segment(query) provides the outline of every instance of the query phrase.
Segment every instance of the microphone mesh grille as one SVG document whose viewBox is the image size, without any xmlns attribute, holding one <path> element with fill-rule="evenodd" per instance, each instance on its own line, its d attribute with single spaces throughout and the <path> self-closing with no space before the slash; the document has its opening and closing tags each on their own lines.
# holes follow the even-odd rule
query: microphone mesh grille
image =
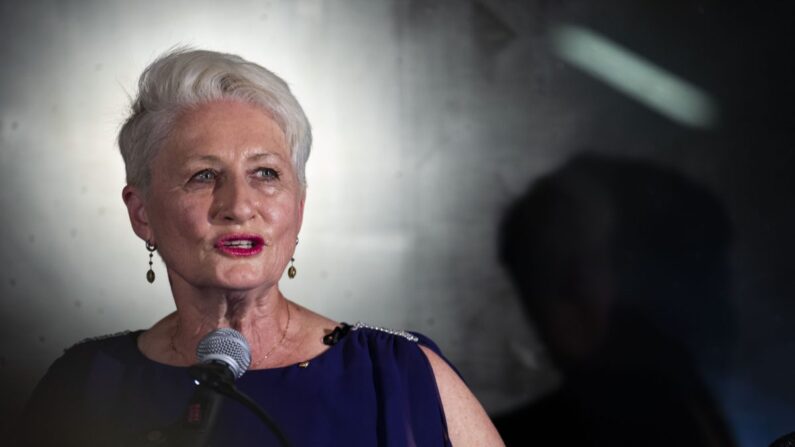
<svg viewBox="0 0 795 447">
<path fill-rule="evenodd" d="M 197 349 L 197 356 L 200 363 L 209 363 L 213 361 L 219 361 L 227 364 L 237 379 L 243 375 L 250 365 L 251 361 L 250 347 L 242 334 L 231 328 L 222 328 L 211 332 L 204 337 L 199 343 Z"/>
</svg>

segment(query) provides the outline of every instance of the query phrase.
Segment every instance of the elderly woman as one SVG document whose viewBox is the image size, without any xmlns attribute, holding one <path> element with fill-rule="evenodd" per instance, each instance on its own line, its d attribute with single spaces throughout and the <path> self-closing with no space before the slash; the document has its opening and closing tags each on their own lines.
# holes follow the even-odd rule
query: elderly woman
<svg viewBox="0 0 795 447">
<path fill-rule="evenodd" d="M 479 403 L 429 339 L 417 334 L 335 322 L 284 298 L 278 284 L 292 258 L 300 232 L 306 195 L 305 167 L 312 140 L 308 120 L 285 83 L 270 71 L 233 55 L 212 52 L 177 50 L 158 59 L 143 72 L 131 115 L 120 130 L 119 144 L 126 166 L 127 184 L 122 193 L 133 229 L 149 251 L 148 281 L 156 280 L 151 269 L 152 252 L 157 251 L 165 263 L 176 310 L 148 329 L 80 342 L 54 363 L 33 394 L 23 422 L 24 443 L 39 445 L 117 445 L 142 439 L 155 445 L 167 441 L 167 429 L 179 421 L 194 387 L 186 368 L 197 362 L 196 349 L 200 340 L 214 329 L 230 327 L 242 333 L 252 349 L 250 369 L 237 381 L 237 387 L 262 406 L 295 446 L 345 445 L 368 446 L 499 445 L 503 444 Z M 273 435 L 246 407 L 226 402 L 214 428 L 212 446 L 275 445 Z M 296 276 L 292 264 L 288 276 Z"/>
</svg>

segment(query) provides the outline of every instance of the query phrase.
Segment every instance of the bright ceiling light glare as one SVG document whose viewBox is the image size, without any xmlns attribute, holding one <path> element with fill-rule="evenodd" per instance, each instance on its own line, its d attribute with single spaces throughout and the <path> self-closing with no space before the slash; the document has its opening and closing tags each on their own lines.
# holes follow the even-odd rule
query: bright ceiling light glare
<svg viewBox="0 0 795 447">
<path fill-rule="evenodd" d="M 582 27 L 571 25 L 558 25 L 551 34 L 553 50 L 561 59 L 638 101 L 648 107 L 676 122 L 689 127 L 708 128 L 715 126 L 718 120 L 718 109 L 711 97 L 697 87 L 602 36 Z"/>
</svg>

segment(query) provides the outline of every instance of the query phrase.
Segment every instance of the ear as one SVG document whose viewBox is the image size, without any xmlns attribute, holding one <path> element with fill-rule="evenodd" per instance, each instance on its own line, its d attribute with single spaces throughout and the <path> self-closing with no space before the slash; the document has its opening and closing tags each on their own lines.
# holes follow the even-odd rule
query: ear
<svg viewBox="0 0 795 447">
<path fill-rule="evenodd" d="M 139 237 L 145 241 L 156 243 L 149 221 L 145 205 L 144 196 L 141 190 L 134 186 L 128 185 L 123 188 L 122 195 L 123 200 L 127 208 L 129 217 L 133 230 Z"/>
</svg>

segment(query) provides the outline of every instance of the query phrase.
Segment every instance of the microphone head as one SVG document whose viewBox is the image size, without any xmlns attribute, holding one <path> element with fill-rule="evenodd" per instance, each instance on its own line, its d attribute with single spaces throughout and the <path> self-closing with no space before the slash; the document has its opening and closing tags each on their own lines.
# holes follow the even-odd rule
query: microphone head
<svg viewBox="0 0 795 447">
<path fill-rule="evenodd" d="M 220 362 L 228 366 L 236 379 L 240 378 L 246 371 L 250 365 L 251 361 L 250 347 L 242 334 L 231 328 L 222 328 L 211 332 L 204 337 L 199 343 L 197 349 L 197 356 L 200 363 L 204 364 L 214 362 Z"/>
</svg>

